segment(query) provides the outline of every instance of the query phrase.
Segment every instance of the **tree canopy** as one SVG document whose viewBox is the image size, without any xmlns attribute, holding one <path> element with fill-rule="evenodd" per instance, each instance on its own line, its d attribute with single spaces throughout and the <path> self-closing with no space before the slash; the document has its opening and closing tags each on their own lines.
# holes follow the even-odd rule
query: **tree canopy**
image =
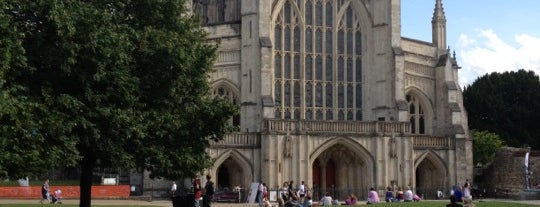
<svg viewBox="0 0 540 207">
<path fill-rule="evenodd" d="M 472 130 L 473 142 L 473 159 L 475 164 L 487 165 L 491 164 L 494 160 L 497 152 L 504 146 L 504 142 L 502 140 L 499 135 L 486 131 L 482 131 Z"/>
<path fill-rule="evenodd" d="M 540 148 L 540 127 L 537 126 L 540 121 L 540 78 L 532 71 L 520 70 L 509 72 L 487 74 L 477 79 L 469 86 L 465 88 L 463 93 L 464 105 L 467 110 L 470 128 L 482 131 L 486 130 L 499 135 L 506 144 L 513 147 L 521 147 L 526 144 L 536 149 Z"/>
<path fill-rule="evenodd" d="M 90 206 L 92 170 L 97 167 L 122 167 L 150 170 L 151 176 L 173 179 L 190 176 L 209 166 L 211 161 L 205 150 L 210 146 L 210 140 L 219 140 L 230 128 L 228 121 L 238 110 L 225 100 L 210 97 L 208 77 L 215 56 L 216 46 L 205 44 L 206 33 L 200 28 L 197 20 L 186 13 L 184 0 L 141 1 L 123 0 L 113 1 L 91 0 L 39 0 L 29 1 L 7 0 L 0 3 L 0 93 L 2 100 L 0 104 L 0 176 L 15 178 L 37 175 L 60 166 L 78 166 L 81 170 L 81 206 Z"/>
</svg>

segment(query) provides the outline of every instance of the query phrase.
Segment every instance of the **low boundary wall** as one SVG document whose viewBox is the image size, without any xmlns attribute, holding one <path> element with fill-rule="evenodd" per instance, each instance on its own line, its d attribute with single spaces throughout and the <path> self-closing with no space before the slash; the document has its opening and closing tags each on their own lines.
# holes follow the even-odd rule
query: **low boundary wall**
<svg viewBox="0 0 540 207">
<path fill-rule="evenodd" d="M 124 198 L 128 198 L 130 194 L 130 185 L 112 185 L 110 186 L 92 186 L 92 198 L 115 199 Z M 27 187 L 0 187 L 0 198 L 41 198 L 41 186 L 29 186 Z M 80 198 L 80 186 L 50 186 L 50 190 L 53 191 L 60 189 L 62 192 L 61 196 L 65 199 Z"/>
</svg>

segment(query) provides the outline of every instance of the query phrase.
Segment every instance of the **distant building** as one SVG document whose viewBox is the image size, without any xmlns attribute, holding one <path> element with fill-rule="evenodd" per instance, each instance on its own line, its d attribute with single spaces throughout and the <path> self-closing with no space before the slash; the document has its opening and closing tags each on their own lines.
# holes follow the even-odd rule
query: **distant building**
<svg viewBox="0 0 540 207">
<path fill-rule="evenodd" d="M 219 43 L 219 50 L 210 79 L 214 95 L 223 97 L 239 105 L 241 110 L 240 116 L 231 120 L 239 129 L 238 133 L 228 134 L 223 141 L 213 144 L 208 153 L 215 159 L 214 166 L 204 172 L 213 175 L 217 186 L 232 188 L 238 185 L 249 187 L 252 182 L 264 181 L 271 189 L 281 186 L 284 181 L 305 182 L 315 196 L 322 192 L 332 192 L 336 196 L 344 197 L 350 192 L 365 196 L 370 186 L 381 190 L 388 186 L 410 186 L 419 193 L 435 196 L 437 190 L 448 191 L 452 185 L 473 178 L 472 143 L 467 124 L 467 118 L 458 81 L 458 67 L 455 57 L 446 46 L 446 21 L 441 0 L 436 0 L 432 23 L 433 42 L 427 42 L 401 37 L 401 0 L 193 0 L 189 8 L 200 16 L 205 30 L 209 33 L 208 43 Z"/>
</svg>

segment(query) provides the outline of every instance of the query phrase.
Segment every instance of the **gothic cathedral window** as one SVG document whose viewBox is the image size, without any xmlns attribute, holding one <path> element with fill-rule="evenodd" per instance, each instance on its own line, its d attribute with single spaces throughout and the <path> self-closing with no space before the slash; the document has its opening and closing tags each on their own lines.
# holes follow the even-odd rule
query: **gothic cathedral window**
<svg viewBox="0 0 540 207">
<path fill-rule="evenodd" d="M 200 16 L 203 25 L 210 25 L 230 23 L 235 23 L 240 22 L 241 18 L 241 0 L 193 0 L 193 12 Z"/>
<path fill-rule="evenodd" d="M 408 103 L 409 113 L 409 117 L 411 129 L 411 133 L 414 134 L 425 134 L 425 118 L 424 109 L 419 100 L 414 96 L 410 95 L 406 95 L 406 99 Z"/>
<path fill-rule="evenodd" d="M 236 105 L 238 105 L 239 101 L 238 100 L 238 96 L 236 95 L 230 90 L 225 86 L 218 86 L 213 89 L 212 94 L 215 97 L 220 97 Z M 230 120 L 229 120 L 231 125 L 235 127 L 239 127 L 240 125 L 240 115 L 236 115 Z"/>
<path fill-rule="evenodd" d="M 362 47 L 360 22 L 355 10 L 349 5 L 350 1 L 340 0 L 286 0 L 277 15 L 273 25 L 274 59 L 274 79 L 275 117 L 283 119 L 333 120 L 362 120 Z"/>
</svg>

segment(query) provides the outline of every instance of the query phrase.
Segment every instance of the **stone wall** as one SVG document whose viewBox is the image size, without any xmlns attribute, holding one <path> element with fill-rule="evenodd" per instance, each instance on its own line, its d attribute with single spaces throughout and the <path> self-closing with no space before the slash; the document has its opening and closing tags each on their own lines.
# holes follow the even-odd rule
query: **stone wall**
<svg viewBox="0 0 540 207">
<path fill-rule="evenodd" d="M 497 155 L 493 164 L 476 177 L 474 182 L 480 186 L 480 190 L 485 192 L 487 197 L 513 198 L 525 189 L 525 157 L 526 149 L 522 148 L 516 148 L 504 147 Z M 537 183 L 540 183 L 540 151 L 532 150 L 530 154 L 530 168 L 533 173 L 531 177 L 531 183 L 533 189 Z"/>
</svg>

